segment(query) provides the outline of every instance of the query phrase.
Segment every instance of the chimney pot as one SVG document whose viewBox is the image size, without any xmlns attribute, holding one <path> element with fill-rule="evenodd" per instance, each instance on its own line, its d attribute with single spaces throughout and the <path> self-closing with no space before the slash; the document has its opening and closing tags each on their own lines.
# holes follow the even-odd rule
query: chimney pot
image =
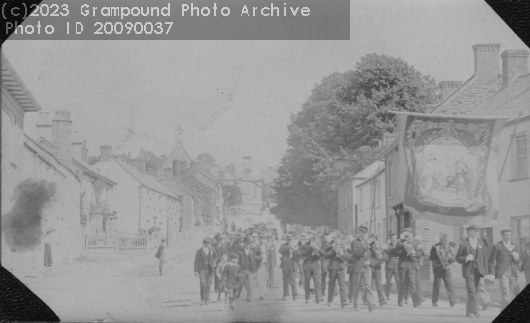
<svg viewBox="0 0 530 323">
<path fill-rule="evenodd" d="M 54 154 L 59 161 L 67 168 L 71 169 L 71 164 L 72 126 L 72 122 L 70 116 L 70 111 L 58 110 L 55 113 L 55 118 L 51 121 L 53 122 L 52 133 L 54 149 Z"/>
<path fill-rule="evenodd" d="M 528 72 L 528 60 L 529 52 L 526 50 L 506 50 L 501 54 L 502 62 L 502 76 L 503 86 L 505 86 L 515 77 L 522 75 L 526 75 Z"/>
<path fill-rule="evenodd" d="M 463 82 L 459 81 L 443 81 L 439 83 L 439 87 L 441 91 L 441 93 L 442 101 L 446 99 L 459 89 L 462 86 Z"/>
<path fill-rule="evenodd" d="M 111 160 L 112 152 L 112 146 L 108 145 L 104 145 L 100 146 L 100 162 L 108 162 Z"/>
<path fill-rule="evenodd" d="M 500 44 L 477 44 L 472 47 L 474 52 L 475 64 L 475 73 L 479 81 L 496 81 L 499 73 L 499 54 Z"/>
</svg>

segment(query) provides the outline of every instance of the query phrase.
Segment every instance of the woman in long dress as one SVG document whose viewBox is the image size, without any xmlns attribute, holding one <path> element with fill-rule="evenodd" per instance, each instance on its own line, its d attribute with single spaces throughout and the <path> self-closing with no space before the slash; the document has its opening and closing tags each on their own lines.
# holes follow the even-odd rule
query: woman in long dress
<svg viewBox="0 0 530 323">
<path fill-rule="evenodd" d="M 52 231 L 50 230 L 48 231 L 47 231 L 44 238 L 45 242 L 44 259 L 44 265 L 47 266 L 52 266 L 53 262 L 52 260 L 51 243 L 51 237 Z"/>
</svg>

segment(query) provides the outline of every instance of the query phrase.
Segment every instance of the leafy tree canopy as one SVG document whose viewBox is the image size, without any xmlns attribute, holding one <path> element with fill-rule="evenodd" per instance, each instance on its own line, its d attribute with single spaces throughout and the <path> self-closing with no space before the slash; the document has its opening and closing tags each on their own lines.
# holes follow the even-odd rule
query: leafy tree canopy
<svg viewBox="0 0 530 323">
<path fill-rule="evenodd" d="M 313 90 L 311 95 L 303 105 L 301 111 L 291 116 L 291 122 L 288 126 L 288 148 L 278 170 L 279 175 L 275 182 L 277 206 L 271 210 L 286 223 L 295 223 L 314 226 L 325 225 L 337 226 L 337 188 L 344 179 L 354 174 L 376 159 L 380 150 L 377 145 L 385 132 L 393 132 L 395 127 L 394 116 L 388 111 L 402 111 L 421 112 L 427 104 L 433 103 L 435 99 L 435 81 L 429 76 L 425 76 L 402 60 L 384 55 L 370 54 L 361 58 L 353 70 L 342 73 L 334 73 L 324 78 Z"/>
<path fill-rule="evenodd" d="M 241 189 L 238 186 L 234 185 L 223 185 L 222 188 L 224 203 L 225 206 L 230 208 L 231 207 L 235 207 L 239 206 L 243 204 L 243 197 Z"/>
</svg>

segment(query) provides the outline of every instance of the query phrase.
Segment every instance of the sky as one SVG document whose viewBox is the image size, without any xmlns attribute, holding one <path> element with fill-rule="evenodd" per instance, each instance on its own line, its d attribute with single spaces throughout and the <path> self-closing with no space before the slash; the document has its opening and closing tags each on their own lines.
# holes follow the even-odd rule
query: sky
<svg viewBox="0 0 530 323">
<path fill-rule="evenodd" d="M 159 154 L 168 154 L 172 147 L 177 126 L 184 130 L 184 145 L 193 159 L 202 152 L 209 152 L 221 164 L 241 164 L 242 156 L 252 156 L 253 172 L 278 164 L 286 150 L 287 128 L 292 114 L 300 110 L 314 86 L 330 73 L 350 71 L 362 56 L 373 52 L 401 58 L 424 74 L 429 74 L 437 81 L 464 81 L 474 74 L 473 45 L 480 43 L 501 43 L 501 52 L 507 49 L 529 49 L 486 3 L 480 0 L 351 0 L 350 41 L 20 41 L 6 41 L 3 46 L 4 53 L 44 111 L 65 110 L 71 111 L 76 136 L 87 141 L 90 155 L 99 155 L 99 145 L 109 144 L 121 152 L 143 148 Z M 27 113 L 24 130 L 32 135 L 37 113 Z M 125 144 L 125 137 L 131 130 L 138 135 L 134 144 Z"/>
</svg>

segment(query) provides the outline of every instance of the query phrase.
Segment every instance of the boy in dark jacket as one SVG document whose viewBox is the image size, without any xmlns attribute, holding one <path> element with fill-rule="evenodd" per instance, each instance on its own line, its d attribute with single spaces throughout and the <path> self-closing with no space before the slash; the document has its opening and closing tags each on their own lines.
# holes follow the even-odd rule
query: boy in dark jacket
<svg viewBox="0 0 530 323">
<path fill-rule="evenodd" d="M 239 282 L 241 275 L 241 268 L 238 263 L 239 257 L 237 253 L 232 253 L 230 256 L 230 261 L 224 268 L 221 277 L 223 287 L 225 287 L 228 292 L 229 296 L 229 305 L 230 309 L 234 310 L 233 303 L 235 297 L 235 293 L 238 289 Z"/>
</svg>

